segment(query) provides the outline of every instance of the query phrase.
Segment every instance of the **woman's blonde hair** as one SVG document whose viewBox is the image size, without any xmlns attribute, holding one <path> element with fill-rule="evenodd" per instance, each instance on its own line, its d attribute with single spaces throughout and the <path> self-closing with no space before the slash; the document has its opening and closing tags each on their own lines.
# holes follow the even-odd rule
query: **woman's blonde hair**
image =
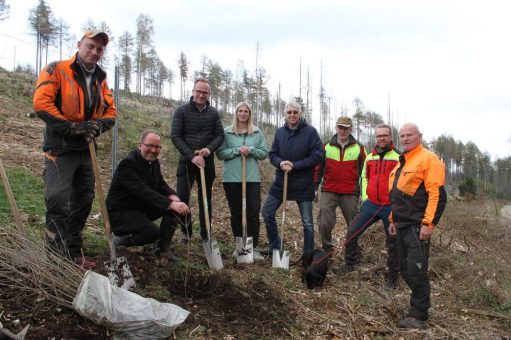
<svg viewBox="0 0 511 340">
<path fill-rule="evenodd" d="M 243 101 L 239 103 L 238 103 L 235 109 L 235 111 L 233 115 L 233 122 L 232 124 L 233 128 L 233 132 L 237 134 L 241 134 L 241 132 L 238 127 L 237 112 L 239 108 L 246 107 L 249 111 L 249 118 L 247 124 L 247 131 L 248 135 L 253 133 L 252 116 L 252 108 L 250 104 L 247 102 Z"/>
</svg>

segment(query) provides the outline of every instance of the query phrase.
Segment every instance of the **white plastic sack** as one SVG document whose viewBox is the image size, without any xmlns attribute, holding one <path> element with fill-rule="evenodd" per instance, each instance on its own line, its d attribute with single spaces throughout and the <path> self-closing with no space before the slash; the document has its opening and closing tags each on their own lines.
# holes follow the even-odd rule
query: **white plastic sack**
<svg viewBox="0 0 511 340">
<path fill-rule="evenodd" d="M 145 298 L 127 290 L 112 286 L 108 278 L 92 271 L 88 271 L 81 283 L 73 302 L 73 309 L 84 317 L 111 330 L 114 339 L 157 339 L 169 337 L 175 328 L 187 318 L 189 312 L 175 305 L 167 303 L 162 303 L 150 298 Z"/>
</svg>

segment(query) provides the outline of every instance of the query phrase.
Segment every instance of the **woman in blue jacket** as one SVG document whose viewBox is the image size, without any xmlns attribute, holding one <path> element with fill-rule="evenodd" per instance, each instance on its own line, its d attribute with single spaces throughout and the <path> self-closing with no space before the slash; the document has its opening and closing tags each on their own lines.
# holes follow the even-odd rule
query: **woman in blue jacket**
<svg viewBox="0 0 511 340">
<path fill-rule="evenodd" d="M 231 227 L 235 237 L 242 237 L 242 155 L 246 156 L 246 182 L 247 236 L 253 238 L 254 254 L 254 260 L 263 259 L 257 249 L 260 229 L 259 214 L 261 205 L 260 196 L 261 188 L 258 161 L 266 159 L 268 155 L 265 139 L 263 134 L 256 126 L 252 125 L 252 107 L 246 102 L 240 102 L 236 107 L 232 125 L 224 129 L 225 137 L 223 143 L 216 153 L 218 158 L 224 162 L 223 184 L 231 215 Z"/>
</svg>

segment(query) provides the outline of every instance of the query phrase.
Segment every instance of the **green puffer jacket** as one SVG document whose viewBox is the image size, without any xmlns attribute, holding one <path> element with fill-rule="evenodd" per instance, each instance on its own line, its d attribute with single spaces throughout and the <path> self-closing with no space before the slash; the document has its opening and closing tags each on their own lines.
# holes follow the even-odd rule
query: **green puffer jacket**
<svg viewBox="0 0 511 340">
<path fill-rule="evenodd" d="M 252 134 L 235 134 L 233 131 L 233 126 L 229 126 L 224 129 L 225 138 L 223 143 L 216 153 L 218 159 L 223 160 L 224 164 L 223 182 L 242 182 L 242 168 L 241 155 L 239 152 L 239 148 L 244 145 L 249 147 L 251 151 L 246 163 L 247 167 L 246 172 L 247 182 L 260 182 L 260 177 L 258 165 L 258 160 L 265 160 L 268 156 L 268 152 L 264 136 L 262 132 L 254 125 Z"/>
</svg>

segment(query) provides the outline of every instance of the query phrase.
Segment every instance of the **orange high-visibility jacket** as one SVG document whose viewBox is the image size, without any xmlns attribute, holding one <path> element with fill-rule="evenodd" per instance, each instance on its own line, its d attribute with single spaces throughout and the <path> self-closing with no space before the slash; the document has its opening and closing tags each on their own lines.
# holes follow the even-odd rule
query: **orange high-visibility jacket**
<svg viewBox="0 0 511 340">
<path fill-rule="evenodd" d="M 437 225 L 446 205 L 446 192 L 444 187 L 445 181 L 445 169 L 444 165 L 436 155 L 419 144 L 417 147 L 401 155 L 398 163 L 391 173 L 389 180 L 389 187 L 392 211 L 390 218 L 391 221 L 398 224 L 420 224 L 428 226 L 432 228 Z"/>
<path fill-rule="evenodd" d="M 113 95 L 107 85 L 105 72 L 97 65 L 92 75 L 90 100 L 87 93 L 85 77 L 75 56 L 70 59 L 52 63 L 46 66 L 39 76 L 33 100 L 33 107 L 35 112 L 46 124 L 43 150 L 55 154 L 71 150 L 82 150 L 87 148 L 87 142 L 83 136 L 70 136 L 69 132 L 72 123 L 88 120 L 97 120 L 100 124 L 102 133 L 114 126 L 117 112 L 114 103 Z"/>
</svg>

